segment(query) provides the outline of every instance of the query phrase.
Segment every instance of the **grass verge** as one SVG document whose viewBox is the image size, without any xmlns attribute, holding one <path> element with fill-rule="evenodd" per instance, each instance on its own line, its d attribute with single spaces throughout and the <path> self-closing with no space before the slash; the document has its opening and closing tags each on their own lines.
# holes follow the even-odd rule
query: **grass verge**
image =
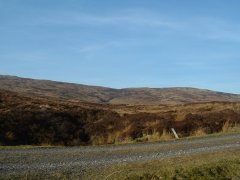
<svg viewBox="0 0 240 180">
<path fill-rule="evenodd" d="M 40 147 L 40 146 L 26 145 L 21 145 L 17 146 L 0 146 L 0 149 L 24 149 L 33 148 Z"/>
<path fill-rule="evenodd" d="M 170 158 L 148 162 L 135 163 L 116 166 L 109 167 L 104 169 L 97 176 L 93 171 L 89 174 L 93 174 L 84 177 L 87 179 L 99 179 L 99 177 L 106 179 L 119 179 L 136 180 L 169 179 L 219 179 L 240 179 L 240 150 L 239 149 L 235 150 L 229 150 L 212 153 L 208 153 L 181 157 Z"/>
<path fill-rule="evenodd" d="M 165 169 L 159 170 L 158 172 L 154 173 L 149 173 L 137 174 L 127 175 L 124 179 L 131 180 L 136 180 L 149 179 L 153 180 L 168 179 L 192 179 L 196 180 L 203 179 L 203 180 L 208 179 L 240 179 L 240 162 L 239 158 L 234 160 L 224 160 L 217 162 L 213 163 L 209 163 L 201 165 L 189 166 L 184 167 L 180 166 L 175 168 Z"/>
</svg>

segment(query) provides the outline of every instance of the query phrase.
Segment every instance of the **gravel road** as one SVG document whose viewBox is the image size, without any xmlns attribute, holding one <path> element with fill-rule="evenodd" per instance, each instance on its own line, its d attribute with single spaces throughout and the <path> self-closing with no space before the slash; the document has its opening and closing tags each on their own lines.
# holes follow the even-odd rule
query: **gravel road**
<svg viewBox="0 0 240 180">
<path fill-rule="evenodd" d="M 92 168 L 105 167 L 114 164 L 125 163 L 163 159 L 163 158 L 172 157 L 217 151 L 229 149 L 240 149 L 240 134 L 214 136 L 191 139 L 184 139 L 175 141 L 165 142 L 146 143 L 136 144 L 115 145 L 99 146 L 75 147 L 44 147 L 28 148 L 0 149 L 0 177 L 5 174 L 14 173 L 19 173 L 24 171 L 28 172 L 30 171 L 48 173 L 54 170 L 62 170 L 77 169 L 81 174 Z"/>
</svg>

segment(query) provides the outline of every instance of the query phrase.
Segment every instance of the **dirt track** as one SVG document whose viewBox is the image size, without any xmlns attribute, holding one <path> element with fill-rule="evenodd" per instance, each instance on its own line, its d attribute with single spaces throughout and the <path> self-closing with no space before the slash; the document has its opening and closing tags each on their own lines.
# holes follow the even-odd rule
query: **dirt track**
<svg viewBox="0 0 240 180">
<path fill-rule="evenodd" d="M 24 149 L 19 148 L 11 149 L 0 149 L 0 174 L 1 178 L 5 174 L 28 172 L 30 171 L 48 173 L 55 170 L 62 171 L 76 170 L 80 173 L 84 173 L 88 170 L 92 168 L 96 169 L 100 167 L 106 167 L 113 164 L 126 163 L 142 161 L 147 161 L 179 156 L 218 151 L 229 149 L 240 149 L 240 134 L 236 134 L 232 135 L 226 135 L 193 139 L 187 139 L 175 141 L 150 143 L 118 145 L 78 147 L 55 147 L 43 148 L 43 147 Z"/>
</svg>

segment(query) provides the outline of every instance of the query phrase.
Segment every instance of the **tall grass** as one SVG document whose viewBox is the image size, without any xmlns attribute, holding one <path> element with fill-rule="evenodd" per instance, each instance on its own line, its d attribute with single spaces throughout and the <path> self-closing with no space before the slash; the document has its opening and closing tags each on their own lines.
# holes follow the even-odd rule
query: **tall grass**
<svg viewBox="0 0 240 180">
<path fill-rule="evenodd" d="M 234 123 L 235 124 L 228 122 L 230 121 L 226 121 L 223 125 L 222 130 L 222 132 L 227 133 L 236 132 L 240 132 L 240 124 Z"/>
<path fill-rule="evenodd" d="M 133 138 L 130 133 L 134 127 L 132 125 L 128 125 L 121 131 L 117 131 L 109 133 L 104 136 L 102 135 L 96 136 L 92 136 L 91 138 L 91 142 L 93 145 L 110 144 L 124 144 L 138 142 L 144 142 L 165 141 L 173 139 L 174 139 L 172 132 L 164 128 L 162 131 L 153 127 L 151 128 L 153 129 L 148 129 L 148 131 L 144 130 L 139 134 L 143 134 L 137 138 Z M 229 133 L 240 132 L 240 124 L 234 123 L 236 124 L 230 123 L 230 121 L 225 121 L 222 126 L 220 131 L 214 133 L 220 134 L 218 133 Z M 210 133 L 208 128 L 206 127 L 199 127 L 189 135 L 192 137 L 199 137 L 208 135 Z M 180 133 L 179 133 L 180 137 L 185 137 Z"/>
</svg>

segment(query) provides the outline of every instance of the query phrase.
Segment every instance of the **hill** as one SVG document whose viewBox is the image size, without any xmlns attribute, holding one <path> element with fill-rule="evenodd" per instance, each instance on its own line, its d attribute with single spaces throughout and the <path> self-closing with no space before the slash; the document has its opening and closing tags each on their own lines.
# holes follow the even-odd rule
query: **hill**
<svg viewBox="0 0 240 180">
<path fill-rule="evenodd" d="M 19 145 L 23 144 L 44 145 L 82 145 L 105 144 L 120 143 L 142 141 L 164 140 L 172 138 L 171 131 L 174 127 L 180 137 L 191 136 L 201 134 L 219 132 L 236 125 L 240 123 L 240 103 L 224 102 L 200 103 L 180 105 L 144 106 L 137 105 L 133 106 L 125 105 L 105 105 L 65 101 L 53 98 L 45 97 L 24 96 L 21 94 L 0 90 L 0 145 Z"/>
<path fill-rule="evenodd" d="M 107 104 L 115 104 L 146 105 L 169 104 L 180 104 L 184 103 L 207 102 L 220 101 L 236 102 L 240 102 L 240 95 L 218 92 L 208 90 L 192 88 L 135 88 L 117 89 L 95 86 L 91 86 L 79 84 L 68 83 L 45 80 L 39 80 L 23 78 L 12 76 L 6 76 L 0 75 L 0 89 L 24 94 L 25 95 L 29 95 L 46 96 L 55 98 L 66 99 L 73 101 L 81 101 L 94 103 Z"/>
</svg>

